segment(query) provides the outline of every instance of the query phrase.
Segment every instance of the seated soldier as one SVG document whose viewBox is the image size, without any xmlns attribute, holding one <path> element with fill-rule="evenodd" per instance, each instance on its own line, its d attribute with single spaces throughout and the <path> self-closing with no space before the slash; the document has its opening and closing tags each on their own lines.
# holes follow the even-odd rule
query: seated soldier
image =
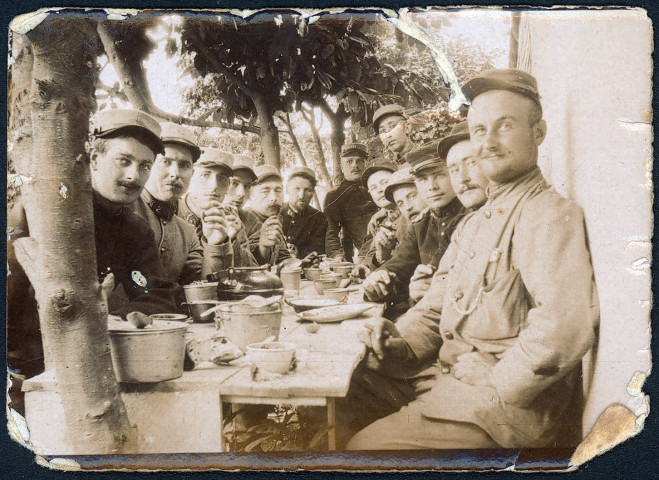
<svg viewBox="0 0 659 480">
<path fill-rule="evenodd" d="M 384 192 L 385 198 L 397 207 L 401 215 L 393 227 L 386 221 L 382 224 L 374 236 L 371 246 L 362 265 L 368 267 L 367 275 L 385 261 L 391 258 L 394 249 L 397 245 L 411 222 L 424 210 L 426 206 L 419 194 L 408 166 L 398 170 L 391 175 Z M 377 251 L 382 252 L 376 256 Z"/>
<path fill-rule="evenodd" d="M 165 153 L 157 157 L 141 196 L 133 206 L 134 210 L 148 222 L 155 236 L 167 280 L 183 286 L 204 279 L 209 274 L 232 266 L 232 248 L 227 234 L 228 224 L 221 214 L 216 216 L 214 221 L 205 220 L 201 222 L 202 237 L 198 237 L 194 226 L 175 214 L 179 201 L 190 185 L 193 174 L 193 165 L 199 158 L 201 151 L 195 142 L 194 134 L 186 128 L 172 123 L 163 123 L 161 136 L 165 147 Z M 179 304 L 185 300 L 181 288 Z M 206 219 L 210 218 L 210 211 L 206 210 Z"/>
<path fill-rule="evenodd" d="M 214 265 L 212 271 L 233 266 L 255 266 L 256 262 L 249 249 L 249 244 L 244 226 L 237 211 L 231 207 L 223 207 L 223 202 L 229 186 L 230 179 L 234 173 L 232 169 L 233 158 L 231 154 L 211 147 L 204 147 L 201 152 L 201 156 L 193 165 L 193 170 L 189 185 L 188 191 L 178 202 L 178 210 L 177 215 L 192 225 L 201 244 L 208 243 L 202 218 L 206 219 L 206 224 L 216 220 L 221 225 L 225 225 L 228 237 L 231 242 L 231 255 L 220 265 Z M 207 232 L 214 237 L 220 233 Z M 206 271 L 201 276 L 202 280 L 206 278 Z M 220 237 L 211 239 L 214 242 L 219 241 Z"/>
<path fill-rule="evenodd" d="M 450 237 L 457 224 L 464 216 L 465 209 L 457 198 L 451 184 L 445 162 L 437 153 L 438 142 L 434 141 L 410 151 L 405 157 L 410 166 L 419 192 L 428 208 L 412 222 L 394 252 L 392 258 L 367 277 L 363 284 L 365 298 L 370 301 L 385 301 L 395 290 L 407 298 L 410 279 L 419 263 L 437 266 L 449 243 Z"/>
<path fill-rule="evenodd" d="M 583 214 L 577 204 L 560 196 L 545 180 L 537 165 L 538 147 L 545 138 L 546 128 L 535 77 L 518 69 L 492 70 L 468 81 L 462 89 L 472 102 L 467 117 L 472 145 L 488 181 L 487 202 L 458 227 L 434 277 L 428 294 L 395 325 L 385 319 L 371 321 L 359 336 L 369 349 L 368 360 L 374 369 L 411 368 L 428 361 L 436 362 L 425 371 L 425 380 L 416 382 L 410 404 L 360 431 L 347 446 L 355 450 L 573 447 L 580 441 L 583 406 L 582 358 L 593 345 L 599 318 L 599 304 Z"/>
<path fill-rule="evenodd" d="M 407 117 L 404 108 L 397 104 L 390 104 L 381 107 L 374 112 L 373 121 L 373 128 L 375 132 L 380 138 L 386 150 L 393 156 L 395 161 L 398 165 L 402 165 L 405 161 L 404 156 L 416 146 L 413 143 L 406 133 L 406 121 Z"/>
<path fill-rule="evenodd" d="M 327 228 L 327 221 L 324 214 L 318 210 L 310 206 L 317 182 L 314 172 L 308 167 L 296 167 L 291 171 L 286 184 L 286 190 L 288 201 L 281 210 L 280 217 L 283 232 L 290 250 L 299 258 L 303 258 L 314 252 L 320 255 L 325 253 L 325 239 Z"/>
<path fill-rule="evenodd" d="M 452 186 L 460 202 L 471 211 L 475 210 L 484 204 L 487 198 L 485 192 L 488 182 L 487 178 L 483 174 L 478 159 L 473 152 L 469 138 L 467 121 L 454 125 L 450 135 L 442 139 L 438 145 L 438 155 L 446 160 Z M 424 296 L 429 287 L 433 273 L 437 269 L 432 265 L 421 264 L 417 266 L 410 282 L 409 293 L 411 303 L 416 303 Z"/>
<path fill-rule="evenodd" d="M 386 160 L 380 159 L 367 168 L 362 175 L 362 183 L 367 189 L 373 201 L 379 210 L 375 212 L 369 221 L 367 234 L 364 238 L 364 242 L 360 250 L 360 255 L 365 259 L 359 263 L 372 267 L 374 261 L 379 265 L 384 261 L 383 258 L 386 254 L 383 250 L 376 251 L 373 239 L 386 222 L 388 226 L 387 231 L 391 233 L 395 240 L 395 233 L 397 229 L 397 224 L 400 217 L 400 213 L 394 204 L 385 197 L 385 190 L 389 179 L 396 170 L 397 166 Z"/>
<path fill-rule="evenodd" d="M 347 144 L 342 147 L 341 154 L 341 169 L 345 179 L 338 187 L 327 193 L 324 203 L 324 212 L 326 216 L 328 225 L 325 246 L 328 257 L 335 259 L 352 261 L 354 255 L 353 248 L 361 249 L 367 230 L 368 221 L 377 209 L 366 189 L 360 184 L 361 176 L 365 169 L 365 162 L 368 155 L 368 146 L 360 144 Z M 340 241 L 340 233 L 344 235 Z"/>
<path fill-rule="evenodd" d="M 143 112 L 135 110 L 110 110 L 97 114 L 90 151 L 94 229 L 99 280 L 103 282 L 104 290 L 111 291 L 113 284 L 122 286 L 130 301 L 116 308 L 110 307 L 110 313 L 124 317 L 128 312 L 137 311 L 147 314 L 172 312 L 176 310 L 174 299 L 176 284 L 166 281 L 153 233 L 144 219 L 133 212 L 129 206 L 137 200 L 147 180 L 156 155 L 165 151 L 160 136 L 160 126 L 154 118 Z M 23 335 L 21 329 L 25 319 L 38 319 L 29 283 L 14 254 L 11 242 L 8 246 L 8 268 L 11 273 L 8 277 L 8 312 L 9 350 L 16 344 L 33 354 L 42 348 L 38 322 L 25 321 L 25 325 L 32 325 L 35 331 Z M 13 238 L 30 235 L 23 207 L 18 204 L 9 213 L 10 223 L 19 234 Z M 42 353 L 27 364 L 30 376 L 39 373 L 43 368 Z M 18 289 L 12 287 L 14 282 L 24 288 Z M 31 346 L 26 344 L 31 341 L 36 343 Z"/>
<path fill-rule="evenodd" d="M 253 183 L 250 199 L 250 207 L 246 210 L 257 216 L 260 223 L 258 231 L 249 238 L 252 251 L 258 263 L 262 265 L 266 264 L 275 265 L 290 257 L 290 253 L 287 248 L 279 214 L 284 203 L 282 178 L 279 172 L 275 167 L 268 165 L 262 165 L 255 168 L 256 179 Z"/>
</svg>

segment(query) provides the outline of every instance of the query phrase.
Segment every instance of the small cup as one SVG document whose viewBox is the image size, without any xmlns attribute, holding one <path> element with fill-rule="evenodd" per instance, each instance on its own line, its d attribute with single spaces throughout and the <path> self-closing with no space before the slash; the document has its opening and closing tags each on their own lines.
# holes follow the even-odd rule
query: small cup
<svg viewBox="0 0 659 480">
<path fill-rule="evenodd" d="M 252 362 L 258 367 L 273 373 L 286 374 L 291 368 L 295 353 L 295 344 L 284 342 L 260 342 L 247 345 L 247 352 Z"/>
<path fill-rule="evenodd" d="M 299 294 L 300 285 L 302 269 L 297 269 L 282 269 L 280 273 L 280 278 L 282 282 L 284 289 L 284 294 L 288 296 L 294 296 Z"/>
</svg>

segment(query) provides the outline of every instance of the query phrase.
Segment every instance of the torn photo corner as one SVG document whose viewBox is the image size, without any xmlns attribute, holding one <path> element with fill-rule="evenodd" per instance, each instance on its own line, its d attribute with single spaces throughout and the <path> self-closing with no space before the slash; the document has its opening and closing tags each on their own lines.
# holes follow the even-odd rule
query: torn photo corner
<svg viewBox="0 0 659 480">
<path fill-rule="evenodd" d="M 144 469 L 474 470 L 571 471 L 642 431 L 650 406 L 642 387 L 651 369 L 650 343 L 652 216 L 652 23 L 644 10 L 632 8 L 532 9 L 410 7 L 398 9 L 175 10 L 43 9 L 16 17 L 9 24 L 7 200 L 7 421 L 11 438 L 33 451 L 43 466 L 69 470 Z M 139 312 L 140 322 L 125 322 L 128 312 Z"/>
</svg>

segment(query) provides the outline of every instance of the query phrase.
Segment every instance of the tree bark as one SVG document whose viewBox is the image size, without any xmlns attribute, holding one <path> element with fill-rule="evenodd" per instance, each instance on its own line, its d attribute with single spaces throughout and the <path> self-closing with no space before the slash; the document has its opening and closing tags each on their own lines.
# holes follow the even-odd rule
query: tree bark
<svg viewBox="0 0 659 480">
<path fill-rule="evenodd" d="M 345 122 L 349 116 L 341 103 L 335 113 L 325 100 L 320 104 L 320 108 L 330 121 L 331 129 L 330 140 L 333 164 L 333 175 L 335 184 L 339 185 L 344 179 L 343 173 L 341 169 L 341 149 L 345 142 Z"/>
<path fill-rule="evenodd" d="M 252 97 L 256 110 L 261 131 L 260 140 L 261 145 L 265 161 L 265 164 L 274 166 L 281 171 L 281 165 L 279 137 L 279 133 L 274 121 L 274 113 L 266 100 L 257 95 Z"/>
<path fill-rule="evenodd" d="M 316 157 L 323 176 L 328 179 L 330 188 L 333 188 L 332 177 L 327 169 L 326 160 L 319 131 L 315 123 L 315 116 L 313 112 L 313 107 L 306 112 L 302 108 L 301 114 L 310 127 L 316 151 Z"/>
<path fill-rule="evenodd" d="M 94 108 L 94 89 L 97 77 L 96 58 L 101 51 L 94 23 L 80 18 L 54 18 L 50 16 L 26 34 L 31 43 L 34 58 L 30 91 L 30 111 L 11 111 L 11 116 L 30 116 L 32 128 L 31 166 L 27 167 L 34 181 L 21 187 L 31 236 L 14 241 L 16 254 L 35 290 L 47 364 L 54 372 L 64 409 L 67 432 L 78 453 L 116 453 L 134 451 L 136 436 L 130 425 L 112 368 L 107 327 L 107 305 L 97 278 L 92 193 L 89 165 L 85 151 L 90 116 Z"/>
</svg>

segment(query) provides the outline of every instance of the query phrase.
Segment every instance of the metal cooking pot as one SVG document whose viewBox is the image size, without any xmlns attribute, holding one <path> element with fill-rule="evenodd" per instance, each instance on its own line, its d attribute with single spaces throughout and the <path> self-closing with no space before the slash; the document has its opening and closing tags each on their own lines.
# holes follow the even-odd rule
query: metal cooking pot
<svg viewBox="0 0 659 480">
<path fill-rule="evenodd" d="M 137 329 L 127 322 L 121 321 L 111 322 L 108 329 L 110 338 L 111 356 L 114 370 L 118 382 L 131 383 L 148 383 L 174 379 L 182 376 L 185 353 L 185 342 L 184 338 L 187 328 L 185 322 L 154 320 L 152 325 L 142 329 Z"/>
<path fill-rule="evenodd" d="M 281 280 L 274 274 L 269 271 L 269 265 L 257 267 L 236 267 L 216 273 L 209 276 L 218 282 L 217 291 L 219 300 L 224 301 L 228 301 L 241 300 L 250 295 L 258 295 L 266 298 L 278 295 L 283 295 L 284 289 Z"/>
<path fill-rule="evenodd" d="M 185 294 L 186 302 L 190 303 L 199 301 L 210 300 L 218 300 L 217 292 L 218 282 L 195 282 L 183 287 Z"/>
</svg>

